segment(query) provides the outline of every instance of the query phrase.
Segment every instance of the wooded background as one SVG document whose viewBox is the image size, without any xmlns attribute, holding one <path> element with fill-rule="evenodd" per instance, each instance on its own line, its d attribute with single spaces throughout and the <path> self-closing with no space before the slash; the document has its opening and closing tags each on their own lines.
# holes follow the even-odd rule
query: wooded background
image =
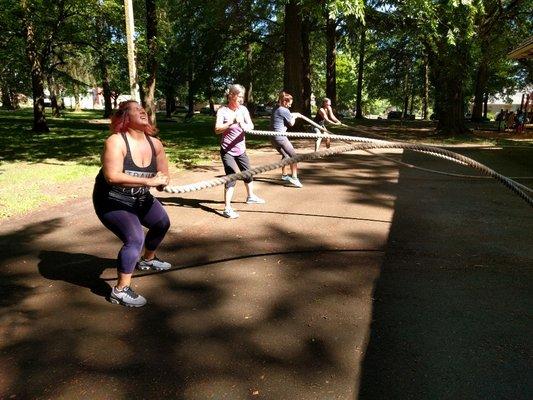
<svg viewBox="0 0 533 400">
<path fill-rule="evenodd" d="M 510 60 L 506 54 L 531 34 L 533 23 L 533 0 L 401 0 L 396 1 L 332 0 L 269 1 L 265 0 L 134 0 L 136 60 L 142 103 L 155 120 L 155 101 L 164 98 L 168 117 L 173 113 L 177 104 L 187 105 L 190 113 L 198 102 L 214 104 L 223 100 L 223 92 L 228 83 L 237 82 L 246 86 L 246 104 L 253 111 L 257 105 L 273 102 L 282 88 L 295 96 L 293 110 L 311 115 L 313 98 L 329 97 L 337 111 L 351 110 L 357 118 L 381 113 L 389 106 L 396 106 L 406 118 L 413 113 L 427 120 L 432 113 L 438 121 L 437 130 L 443 135 L 459 135 L 466 132 L 465 113 L 471 111 L 473 120 L 483 120 L 486 101 L 498 94 L 512 94 L 527 87 L 532 81 L 532 60 Z M 89 87 L 102 87 L 105 107 L 104 118 L 111 114 L 116 96 L 129 93 L 125 31 L 124 5 L 122 0 L 0 0 L 0 82 L 3 108 L 16 108 L 20 93 L 34 99 L 34 131 L 48 131 L 44 109 L 45 88 L 49 89 L 52 112 L 60 116 L 62 96 L 78 97 Z"/>
</svg>

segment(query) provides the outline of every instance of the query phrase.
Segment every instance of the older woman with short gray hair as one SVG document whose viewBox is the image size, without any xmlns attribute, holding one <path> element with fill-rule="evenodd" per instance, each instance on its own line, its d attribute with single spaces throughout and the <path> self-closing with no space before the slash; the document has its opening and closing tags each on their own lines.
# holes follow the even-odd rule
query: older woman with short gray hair
<svg viewBox="0 0 533 400">
<path fill-rule="evenodd" d="M 220 152 L 225 172 L 227 175 L 251 169 L 249 159 L 246 153 L 245 136 L 245 131 L 253 129 L 254 125 L 252 121 L 248 110 L 243 104 L 245 91 L 244 87 L 238 84 L 231 84 L 227 90 L 227 104 L 220 107 L 217 111 L 215 127 L 215 133 L 220 135 Z M 239 217 L 239 214 L 232 208 L 231 203 L 235 188 L 236 182 L 228 182 L 225 186 L 224 196 L 225 208 L 222 214 L 224 217 L 234 219 Z M 266 201 L 254 194 L 253 187 L 253 181 L 251 177 L 244 179 L 247 195 L 246 204 L 264 204 Z"/>
</svg>

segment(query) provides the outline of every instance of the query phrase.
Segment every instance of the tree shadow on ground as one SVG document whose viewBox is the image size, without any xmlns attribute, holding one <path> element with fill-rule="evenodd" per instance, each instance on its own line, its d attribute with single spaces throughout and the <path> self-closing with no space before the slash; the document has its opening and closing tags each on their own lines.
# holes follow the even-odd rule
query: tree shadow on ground
<svg viewBox="0 0 533 400">
<path fill-rule="evenodd" d="M 116 264 L 116 260 L 101 258 L 86 254 L 78 253 L 69 253 L 58 251 L 41 251 L 39 255 L 41 260 L 38 265 L 39 272 L 44 278 L 52 280 L 61 280 L 77 286 L 88 288 L 93 293 L 106 298 L 110 293 L 111 287 L 101 277 L 102 273 L 107 269 Z"/>
<path fill-rule="evenodd" d="M 201 248 L 179 263 L 185 269 L 135 278 L 132 283 L 142 285 L 150 306 L 132 310 L 102 302 L 94 302 L 85 296 L 72 297 L 71 291 L 47 289 L 48 301 L 38 307 L 24 335 L 11 337 L 1 350 L 14 360 L 3 394 L 6 398 L 12 395 L 23 398 L 60 397 L 78 397 L 83 393 L 93 399 L 160 398 L 191 399 L 212 398 L 248 399 L 257 389 L 264 393 L 272 393 L 271 398 L 297 398 L 304 390 L 307 395 L 306 381 L 316 387 L 331 376 L 342 377 L 349 373 L 346 362 L 338 361 L 344 354 L 333 348 L 340 342 L 352 340 L 350 329 L 337 329 L 345 324 L 339 316 L 351 311 L 350 305 L 356 303 L 363 292 L 367 294 L 373 278 L 365 272 L 366 268 L 353 268 L 356 258 L 362 265 L 381 256 L 381 252 L 315 251 L 306 256 L 292 248 L 315 249 L 321 245 L 320 238 L 311 238 L 303 234 L 291 235 L 291 245 L 276 252 L 265 252 L 262 238 L 251 238 L 246 247 L 247 261 L 241 263 L 243 249 L 234 252 L 235 238 L 217 234 L 205 239 L 184 237 L 183 242 L 171 244 L 167 250 L 177 254 L 194 246 Z M 84 254 L 55 251 L 40 251 L 39 272 L 48 279 L 58 279 L 83 287 L 101 287 L 100 273 L 111 261 Z M 270 235 L 287 239 L 287 234 L 272 224 Z M 293 383 L 289 389 L 283 383 L 288 373 Z M 59 379 L 50 381 L 51 372 Z M 238 256 L 228 258 L 228 252 Z M 270 298 L 271 291 L 278 293 Z"/>
<path fill-rule="evenodd" d="M 533 288 L 533 242 L 530 235 L 532 224 L 530 208 L 523 201 L 495 182 L 458 179 L 446 180 L 401 167 L 393 221 L 389 235 L 385 259 L 374 290 L 373 319 L 356 399 L 428 399 L 528 399 L 532 391 L 528 365 L 531 346 L 524 332 L 531 331 L 529 317 Z M 533 166 L 521 156 L 506 164 L 506 169 L 529 175 L 533 173 Z M 496 151 L 469 150 L 472 157 L 491 164 L 504 164 Z M 427 166 L 442 164 L 439 160 L 425 161 L 419 153 L 405 152 L 402 161 Z"/>
<path fill-rule="evenodd" d="M 367 204 L 389 210 L 393 204 L 395 213 L 382 273 L 373 296 L 372 292 L 382 259 L 382 251 L 327 251 L 323 237 L 303 230 L 289 233 L 281 219 L 266 219 L 264 230 L 244 241 L 235 239 L 239 225 L 232 225 L 231 234 L 218 228 L 206 235 L 182 235 L 164 244 L 164 250 L 182 270 L 136 277 L 132 282 L 140 286 L 150 305 L 132 310 L 93 300 L 91 295 L 72 298 L 71 292 L 50 290 L 28 300 L 5 311 L 13 323 L 13 334 L 3 341 L 1 360 L 11 366 L 0 373 L 6 383 L 0 397 L 121 399 L 132 398 L 170 398 L 187 400 L 212 398 L 243 399 L 309 399 L 348 398 L 359 390 L 352 387 L 359 363 L 355 352 L 363 350 L 370 320 L 369 306 L 373 306 L 372 330 L 364 364 L 359 397 L 365 399 L 523 398 L 509 395 L 515 387 L 530 393 L 525 361 L 528 351 L 523 332 L 529 331 L 530 276 L 531 250 L 523 225 L 532 222 L 521 202 L 495 184 L 442 180 L 403 171 L 399 184 L 394 181 L 397 165 L 376 162 L 368 156 L 349 155 L 333 159 L 341 174 L 338 178 L 315 169 L 304 171 L 310 184 L 340 186 L 356 206 Z M 40 251 L 42 274 L 83 287 L 99 286 L 102 265 L 113 261 L 65 251 Z M 362 243 L 372 243 L 372 234 L 355 223 L 341 234 L 358 236 Z M 25 243 L 12 251 L 36 252 L 35 243 Z M 25 309 L 32 313 L 24 325 L 15 323 Z M 320 218 L 316 223 L 331 229 L 330 219 Z M 79 267 L 84 278 L 69 276 Z M 194 207 L 205 200 L 193 199 L 189 206 Z M 520 219 L 523 227 L 507 224 Z M 66 259 L 58 269 L 52 262 Z M 412 153 L 404 161 L 417 162 Z M 65 244 L 59 240 L 56 245 L 63 249 Z M 315 201 L 327 200 L 327 193 Z M 102 234 L 96 229 L 88 234 Z"/>
<path fill-rule="evenodd" d="M 13 268 L 10 264 L 16 260 L 20 260 L 32 252 L 36 242 L 46 235 L 56 230 L 61 226 L 62 218 L 54 218 L 40 223 L 30 224 L 13 231 L 0 235 L 0 246 L 3 252 L 2 260 L 0 260 L 0 304 L 4 307 L 12 306 L 16 307 L 34 290 L 28 281 L 33 272 L 30 268 Z"/>
<path fill-rule="evenodd" d="M 219 215 L 220 213 L 219 211 L 204 204 L 218 204 L 223 205 L 223 202 L 209 199 L 195 199 L 179 197 L 167 197 L 159 199 L 163 205 L 168 206 L 188 207 L 193 208 L 197 208 L 207 212 L 212 213 Z"/>
</svg>

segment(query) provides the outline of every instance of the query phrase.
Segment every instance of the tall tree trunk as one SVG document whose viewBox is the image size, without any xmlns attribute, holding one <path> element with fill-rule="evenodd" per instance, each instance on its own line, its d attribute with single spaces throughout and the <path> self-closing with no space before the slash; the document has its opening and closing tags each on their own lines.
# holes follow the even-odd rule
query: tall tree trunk
<svg viewBox="0 0 533 400">
<path fill-rule="evenodd" d="M 112 105 L 112 94 L 109 77 L 109 66 L 108 68 L 109 61 L 107 55 L 107 50 L 106 45 L 112 42 L 112 36 L 107 22 L 104 18 L 100 18 L 97 23 L 101 33 L 100 39 L 102 45 L 98 52 L 100 70 L 104 101 L 104 109 L 103 118 L 111 118 L 113 108 Z"/>
<path fill-rule="evenodd" d="M 207 92 L 206 94 L 208 99 L 209 109 L 210 109 L 209 114 L 213 116 L 216 115 L 215 106 L 215 104 L 213 98 L 213 82 L 211 78 L 207 87 Z"/>
<path fill-rule="evenodd" d="M 482 58 L 479 65 L 477 70 L 476 77 L 474 93 L 474 103 L 472 111 L 471 121 L 478 122 L 482 120 L 483 107 L 484 97 L 485 90 L 488 79 L 488 61 Z"/>
<path fill-rule="evenodd" d="M 112 93 L 109 80 L 109 73 L 107 63 L 105 56 L 100 59 L 100 66 L 102 77 L 102 83 L 104 102 L 104 111 L 103 118 L 110 118 L 112 114 Z"/>
<path fill-rule="evenodd" d="M 194 71 L 193 62 L 190 58 L 188 65 L 188 78 L 187 76 L 188 92 L 187 98 L 188 104 L 188 111 L 186 115 L 187 119 L 194 117 L 194 104 L 195 92 Z"/>
<path fill-rule="evenodd" d="M 439 99 L 439 121 L 437 127 L 437 131 L 441 134 L 448 136 L 454 136 L 463 135 L 469 132 L 466 126 L 464 116 L 464 99 L 462 81 L 450 79 L 447 77 L 442 77 L 436 88 L 436 95 Z"/>
<path fill-rule="evenodd" d="M 403 87 L 404 100 L 402 116 L 403 120 L 407 118 L 408 111 L 409 95 L 409 69 L 406 69 L 404 79 L 404 89 Z"/>
<path fill-rule="evenodd" d="M 48 88 L 50 95 L 50 99 L 52 114 L 53 117 L 60 117 L 61 115 L 60 105 L 58 101 L 58 88 L 53 77 L 54 76 L 48 75 L 47 79 L 48 83 Z"/>
<path fill-rule="evenodd" d="M 302 46 L 302 14 L 301 6 L 297 0 L 290 0 L 285 6 L 284 41 L 284 90 L 290 93 L 293 97 L 293 103 L 292 110 L 304 113 L 303 89 Z"/>
<path fill-rule="evenodd" d="M 303 74 L 302 78 L 303 80 L 302 84 L 303 92 L 303 109 L 302 111 L 304 115 L 311 117 L 311 97 L 312 93 L 311 80 L 310 41 L 310 36 L 311 22 L 308 16 L 304 16 L 302 23 L 302 62 Z"/>
<path fill-rule="evenodd" d="M 436 52 L 428 47 L 428 59 L 435 90 L 434 100 L 435 100 L 434 108 L 438 121 L 436 129 L 438 134 L 445 136 L 449 136 L 464 135 L 469 133 L 464 116 L 464 97 L 463 88 L 465 76 L 469 62 L 468 50 L 463 48 L 450 49 L 447 45 L 447 40 L 443 34 L 443 38 Z M 441 65 L 446 65 L 449 67 L 445 69 Z M 454 63 L 449 62 L 454 59 Z"/>
<path fill-rule="evenodd" d="M 212 95 L 209 95 L 208 102 L 209 102 L 210 114 L 211 116 L 215 116 L 216 114 L 214 101 Z"/>
<path fill-rule="evenodd" d="M 24 33 L 26 44 L 26 52 L 29 62 L 31 71 L 33 106 L 33 132 L 50 132 L 46 120 L 45 115 L 44 98 L 45 100 L 44 88 L 43 61 L 36 48 L 35 35 L 33 23 L 29 20 L 30 16 L 30 12 L 28 8 L 27 1 L 23 0 L 21 4 L 24 12 Z"/>
<path fill-rule="evenodd" d="M 483 100 L 483 119 L 485 120 L 487 119 L 488 105 L 488 97 L 489 99 L 488 93 L 485 93 Z"/>
<path fill-rule="evenodd" d="M 414 89 L 414 85 L 412 85 L 411 88 L 410 100 L 409 113 L 409 117 L 410 119 L 413 114 L 414 116 L 414 102 L 415 96 Z"/>
<path fill-rule="evenodd" d="M 2 97 L 1 95 L 2 103 L 2 109 L 9 110 L 14 110 L 15 108 L 12 101 L 11 92 L 9 85 L 3 83 L 2 88 Z"/>
<path fill-rule="evenodd" d="M 75 100 L 74 111 L 77 112 L 81 111 L 80 96 L 80 91 L 78 86 L 76 85 L 75 84 L 73 91 Z"/>
<path fill-rule="evenodd" d="M 360 39 L 359 44 L 359 54 L 358 69 L 357 78 L 356 101 L 356 113 L 355 118 L 359 119 L 363 119 L 362 102 L 363 74 L 364 70 L 364 61 L 366 45 L 366 27 L 361 23 Z"/>
<path fill-rule="evenodd" d="M 422 101 L 422 117 L 425 121 L 426 120 L 428 119 L 428 115 L 429 93 L 429 69 L 428 58 L 426 54 L 424 57 L 424 83 Z"/>
<path fill-rule="evenodd" d="M 329 17 L 328 15 L 326 23 L 326 95 L 331 101 L 332 107 L 335 108 L 337 99 L 336 84 L 336 30 L 337 24 L 335 20 Z"/>
<path fill-rule="evenodd" d="M 252 48 L 252 43 L 247 43 L 245 47 L 246 61 L 246 66 L 244 76 L 245 98 L 244 100 L 246 105 L 251 111 L 253 113 L 255 109 L 253 97 L 253 90 L 252 63 L 253 59 Z"/>
<path fill-rule="evenodd" d="M 153 125 L 156 126 L 156 115 L 155 92 L 157 68 L 157 17 L 156 0 L 146 0 L 146 18 L 147 40 L 148 47 L 147 60 L 148 77 L 146 82 L 144 104 L 145 109 L 150 118 Z"/>
<path fill-rule="evenodd" d="M 165 96 L 166 102 L 165 100 L 166 117 L 170 119 L 173 113 L 176 109 L 176 103 L 174 89 L 168 86 L 166 92 Z"/>
</svg>

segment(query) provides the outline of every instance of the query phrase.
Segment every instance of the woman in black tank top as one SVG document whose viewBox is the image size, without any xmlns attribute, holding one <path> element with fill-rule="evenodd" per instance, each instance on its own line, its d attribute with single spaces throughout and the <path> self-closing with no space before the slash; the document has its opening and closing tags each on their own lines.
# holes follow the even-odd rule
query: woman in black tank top
<svg viewBox="0 0 533 400">
<path fill-rule="evenodd" d="M 331 104 L 331 100 L 328 98 L 324 98 L 321 107 L 318 108 L 317 113 L 315 117 L 315 122 L 320 125 L 325 127 L 326 122 L 332 124 L 339 125 L 343 125 L 335 116 L 332 109 Z M 322 138 L 317 138 L 315 145 L 315 151 L 318 151 Z M 330 139 L 326 137 L 326 147 L 329 148 L 330 146 Z M 318 128 L 314 128 L 316 133 L 323 133 Z"/>
<path fill-rule="evenodd" d="M 134 307 L 140 307 L 146 303 L 146 299 L 136 293 L 130 288 L 131 276 L 136 266 L 142 269 L 169 269 L 172 265 L 157 258 L 155 252 L 170 227 L 168 215 L 158 200 L 151 195 L 150 188 L 155 187 L 160 190 L 169 183 L 167 159 L 161 142 L 153 136 L 155 131 L 144 109 L 136 101 L 128 101 L 120 104 L 118 110 L 111 120 L 111 130 L 113 134 L 106 140 L 102 157 L 102 167 L 96 178 L 93 194 L 93 203 L 97 215 L 104 225 L 123 241 L 123 245 L 117 257 L 118 281 L 112 289 L 108 299 L 113 303 Z M 145 238 L 143 226 L 149 228 Z M 144 245 L 144 257 L 140 257 Z"/>
</svg>

